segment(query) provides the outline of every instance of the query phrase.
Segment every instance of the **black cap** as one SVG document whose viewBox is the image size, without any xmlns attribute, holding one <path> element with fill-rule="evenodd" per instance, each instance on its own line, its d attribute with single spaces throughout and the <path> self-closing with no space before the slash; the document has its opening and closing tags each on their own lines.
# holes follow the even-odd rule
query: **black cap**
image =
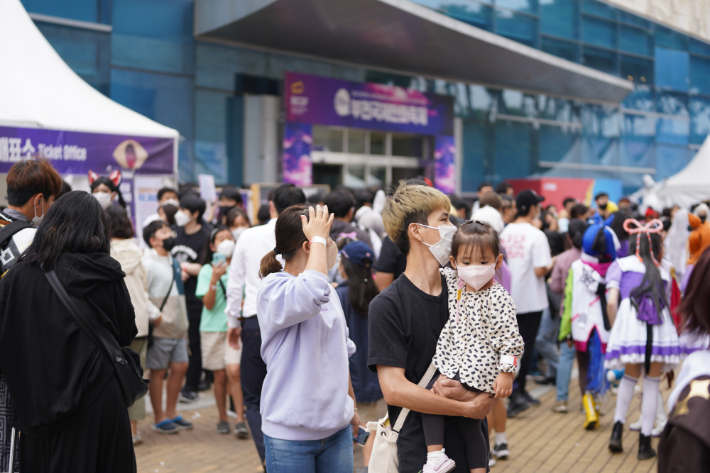
<svg viewBox="0 0 710 473">
<path fill-rule="evenodd" d="M 536 205 L 545 200 L 545 197 L 539 195 L 534 191 L 530 189 L 526 189 L 518 193 L 516 197 L 517 212 L 519 216 L 527 216 L 531 207 L 534 205 Z"/>
</svg>

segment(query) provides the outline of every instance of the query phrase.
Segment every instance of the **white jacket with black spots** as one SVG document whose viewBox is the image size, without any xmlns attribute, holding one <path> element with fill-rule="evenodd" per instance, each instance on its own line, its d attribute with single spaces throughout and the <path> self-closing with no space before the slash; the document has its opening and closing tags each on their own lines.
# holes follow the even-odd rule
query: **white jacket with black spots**
<svg viewBox="0 0 710 473">
<path fill-rule="evenodd" d="M 523 352 L 524 343 L 519 331 L 516 316 L 516 309 L 511 296 L 497 281 L 488 289 L 476 292 L 462 291 L 457 323 L 457 292 L 459 279 L 456 270 L 445 268 L 440 270 L 446 279 L 449 297 L 449 318 L 440 335 L 434 360 L 434 364 L 442 374 L 453 380 L 458 373 L 461 383 L 484 392 L 494 393 L 493 383 L 500 372 L 515 372 L 516 366 L 511 363 L 501 364 L 501 356 L 509 355 L 519 359 Z"/>
</svg>

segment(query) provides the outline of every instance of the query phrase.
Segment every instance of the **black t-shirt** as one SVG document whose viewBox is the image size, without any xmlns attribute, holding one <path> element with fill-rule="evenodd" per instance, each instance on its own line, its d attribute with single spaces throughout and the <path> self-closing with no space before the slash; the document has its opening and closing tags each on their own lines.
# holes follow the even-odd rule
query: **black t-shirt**
<svg viewBox="0 0 710 473">
<path fill-rule="evenodd" d="M 191 235 L 186 234 L 184 227 L 179 227 L 175 230 L 177 235 L 175 245 L 171 251 L 172 256 L 180 263 L 201 263 L 200 258 L 205 245 L 209 237 L 210 230 L 206 225 L 202 225 L 199 231 Z M 190 276 L 184 283 L 186 303 L 190 309 L 199 306 L 201 311 L 201 300 L 195 296 L 198 277 Z"/>
<path fill-rule="evenodd" d="M 390 236 L 386 236 L 382 241 L 382 245 L 379 257 L 375 266 L 375 269 L 380 272 L 394 274 L 394 280 L 398 279 L 405 271 L 407 262 L 406 257 L 395 245 L 389 237 Z"/>
<path fill-rule="evenodd" d="M 369 313 L 369 352 L 368 365 L 371 370 L 376 371 L 376 365 L 405 368 L 405 377 L 414 384 L 418 384 L 428 368 L 435 353 L 439 336 L 448 318 L 448 292 L 446 282 L 442 275 L 442 293 L 438 296 L 432 296 L 420 290 L 403 274 L 371 302 Z M 408 416 L 399 434 L 398 442 L 399 472 L 404 473 L 418 473 L 426 462 L 427 452 L 420 413 L 412 411 Z M 447 418 L 445 433 L 445 448 L 447 455 L 456 462 L 455 472 L 469 473 L 464 443 L 455 418 Z M 388 406 L 389 417 L 393 426 L 401 410 L 401 407 Z M 487 439 L 487 423 L 483 422 L 485 433 Z"/>
</svg>

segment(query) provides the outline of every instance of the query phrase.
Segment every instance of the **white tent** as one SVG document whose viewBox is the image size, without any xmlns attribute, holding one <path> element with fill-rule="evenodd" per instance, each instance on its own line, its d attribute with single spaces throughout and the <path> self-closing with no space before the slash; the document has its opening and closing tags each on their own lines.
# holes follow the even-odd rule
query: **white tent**
<svg viewBox="0 0 710 473">
<path fill-rule="evenodd" d="M 0 0 L 0 126 L 55 129 L 60 130 L 178 139 L 179 132 L 149 119 L 113 101 L 96 90 L 72 71 L 43 36 L 18 0 Z"/>
<path fill-rule="evenodd" d="M 710 137 L 708 137 L 689 164 L 681 171 L 665 180 L 657 191 L 657 196 L 663 206 L 679 205 L 684 208 L 690 208 L 692 204 L 697 203 L 701 201 L 710 199 Z"/>
</svg>

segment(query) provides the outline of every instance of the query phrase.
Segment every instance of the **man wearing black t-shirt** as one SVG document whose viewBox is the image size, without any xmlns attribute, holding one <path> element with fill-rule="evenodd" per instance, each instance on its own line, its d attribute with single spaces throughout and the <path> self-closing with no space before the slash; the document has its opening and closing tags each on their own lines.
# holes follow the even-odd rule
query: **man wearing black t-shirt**
<svg viewBox="0 0 710 473">
<path fill-rule="evenodd" d="M 406 256 L 400 251 L 392 241 L 389 236 L 385 235 L 382 244 L 380 255 L 374 267 L 376 271 L 376 284 L 381 292 L 385 290 L 392 282 L 400 277 L 404 272 L 406 268 L 407 260 Z"/>
<path fill-rule="evenodd" d="M 404 273 L 371 302 L 369 313 L 369 337 L 370 341 L 368 365 L 370 369 L 377 372 L 381 388 L 388 406 L 390 421 L 393 426 L 403 406 L 411 410 L 398 437 L 399 472 L 404 473 L 418 473 L 426 462 L 427 452 L 420 413 L 454 416 L 446 420 L 444 447 L 448 456 L 456 462 L 455 472 L 469 473 L 464 441 L 455 417 L 467 417 L 481 419 L 484 438 L 488 439 L 488 427 L 484 417 L 492 410 L 494 400 L 487 396 L 471 393 L 456 381 L 440 378 L 430 391 L 417 386 L 427 370 L 435 353 L 439 336 L 448 318 L 448 290 L 439 269 L 439 263 L 428 247 L 440 241 L 439 226 L 449 225 L 450 200 L 438 190 L 422 185 L 401 185 L 386 203 L 383 218 L 386 230 L 393 242 L 408 259 Z"/>
<path fill-rule="evenodd" d="M 183 275 L 186 303 L 188 312 L 189 324 L 188 334 L 190 351 L 189 366 L 185 378 L 185 384 L 181 392 L 181 402 L 190 402 L 197 399 L 197 393 L 202 373 L 202 365 L 200 335 L 199 328 L 203 306 L 201 299 L 196 296 L 197 276 L 202 266 L 201 254 L 209 237 L 210 227 L 202 224 L 202 217 L 206 208 L 206 204 L 197 194 L 189 193 L 181 198 L 179 212 L 185 213 L 187 224 L 177 227 L 175 245 L 171 251 L 172 256 L 180 263 Z"/>
</svg>

